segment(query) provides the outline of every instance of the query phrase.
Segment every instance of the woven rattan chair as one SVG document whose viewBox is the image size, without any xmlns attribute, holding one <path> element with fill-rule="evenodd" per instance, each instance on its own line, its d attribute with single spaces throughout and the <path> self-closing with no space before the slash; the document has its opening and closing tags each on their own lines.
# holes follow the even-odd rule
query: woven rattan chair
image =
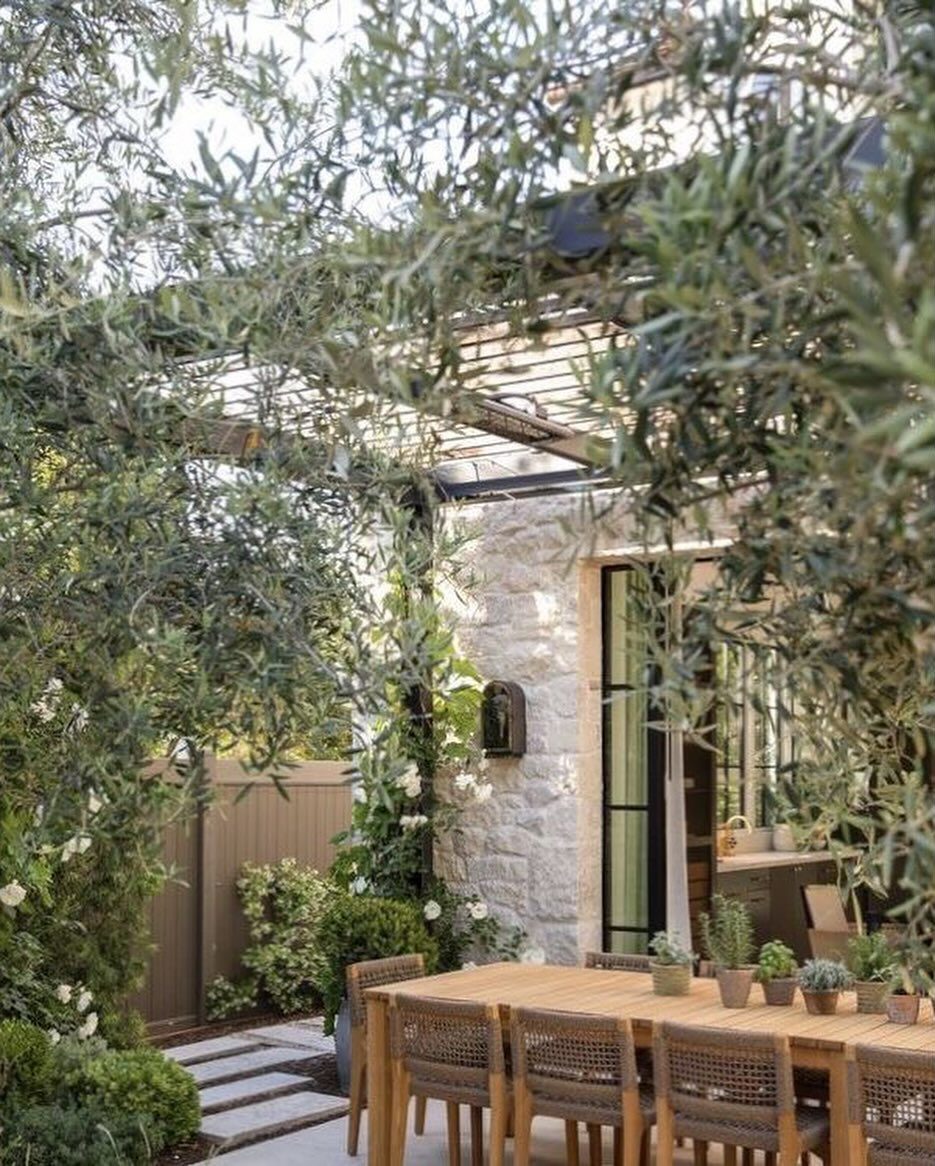
<svg viewBox="0 0 935 1166">
<path fill-rule="evenodd" d="M 777 1036 L 745 1032 L 741 1035 L 725 1030 L 677 1025 L 665 1022 L 656 1030 L 654 1046 L 658 1141 L 657 1166 L 672 1166 L 675 1136 L 691 1137 L 703 1150 L 711 1141 L 777 1156 L 781 1166 L 795 1166 L 801 1154 L 811 1151 L 830 1161 L 830 1123 L 823 1108 L 796 1106 L 788 1039 Z M 725 1160 L 735 1157 L 725 1152 Z"/>
<path fill-rule="evenodd" d="M 425 976 L 424 961 L 422 954 L 406 955 L 350 964 L 346 971 L 346 980 L 351 1030 L 351 1075 L 350 1106 L 347 1139 L 347 1152 L 349 1156 L 357 1155 L 362 1110 L 366 1096 L 367 1045 L 366 1034 L 367 1011 L 364 991 L 369 988 Z M 425 1105 L 424 1101 L 418 1103 L 416 1114 L 416 1129 L 419 1134 L 424 1130 Z"/>
<path fill-rule="evenodd" d="M 632 1033 L 629 1020 L 547 1010 L 516 1008 L 512 1015 L 511 1042 L 513 1061 L 514 1108 L 514 1166 L 529 1166 L 531 1124 L 535 1115 L 553 1116 L 565 1121 L 567 1163 L 578 1166 L 578 1121 L 588 1126 L 592 1166 L 600 1162 L 600 1132 L 603 1125 L 614 1127 L 614 1166 L 638 1166 L 641 1160 L 648 1163 L 650 1130 L 654 1119 L 654 1100 L 649 1090 L 640 1091 Z"/>
<path fill-rule="evenodd" d="M 912 1052 L 857 1044 L 849 1085 L 851 1121 L 860 1123 L 868 1145 L 869 1166 L 931 1166 L 935 1161 L 935 1059 L 931 1052 Z"/>
<path fill-rule="evenodd" d="M 459 1105 L 469 1105 L 471 1113 L 472 1163 L 476 1166 L 483 1162 L 482 1108 L 491 1109 L 489 1166 L 503 1166 L 506 1134 L 510 1112 L 502 1030 L 497 1007 L 472 1003 L 397 995 L 390 1013 L 393 1103 L 390 1166 L 404 1166 L 408 1106 L 410 1097 L 443 1099 L 447 1104 L 449 1166 L 460 1166 L 460 1134 Z"/>
<path fill-rule="evenodd" d="M 585 968 L 625 971 L 650 972 L 650 956 L 641 954 L 628 954 L 597 951 L 590 951 L 585 953 Z"/>
</svg>

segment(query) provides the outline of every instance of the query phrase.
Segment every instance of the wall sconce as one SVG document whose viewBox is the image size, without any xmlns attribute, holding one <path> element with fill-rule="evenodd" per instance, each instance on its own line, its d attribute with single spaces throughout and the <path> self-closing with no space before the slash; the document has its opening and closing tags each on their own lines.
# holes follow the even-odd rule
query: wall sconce
<svg viewBox="0 0 935 1166">
<path fill-rule="evenodd" d="M 481 743 L 486 756 L 522 756 L 526 749 L 525 697 L 522 688 L 515 682 L 495 680 L 488 683 L 483 690 L 481 709 Z"/>
</svg>

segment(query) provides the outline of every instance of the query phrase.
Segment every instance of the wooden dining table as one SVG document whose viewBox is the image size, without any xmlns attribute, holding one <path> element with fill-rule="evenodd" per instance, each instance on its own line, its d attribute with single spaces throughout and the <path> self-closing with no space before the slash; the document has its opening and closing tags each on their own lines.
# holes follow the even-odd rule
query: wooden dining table
<svg viewBox="0 0 935 1166">
<path fill-rule="evenodd" d="M 750 1003 L 741 1010 L 721 1006 L 717 983 L 713 979 L 693 978 L 690 993 L 679 997 L 655 996 L 647 973 L 509 963 L 500 963 L 371 988 L 366 992 L 368 1012 L 368 1166 L 389 1166 L 392 1101 L 389 1037 L 389 1010 L 397 992 L 451 1000 L 463 1000 L 498 1006 L 505 1026 L 512 1007 L 527 1006 L 630 1018 L 637 1047 L 651 1046 L 654 1025 L 663 1020 L 721 1028 L 741 1035 L 746 1032 L 783 1034 L 788 1037 L 794 1066 L 828 1071 L 830 1083 L 831 1166 L 859 1166 L 866 1161 L 866 1148 L 859 1126 L 850 1122 L 847 1101 L 847 1064 L 857 1043 L 883 1045 L 897 1049 L 935 1051 L 935 1028 L 927 1003 L 923 1019 L 915 1026 L 894 1025 L 883 1015 L 857 1014 L 854 992 L 843 992 L 836 1015 L 816 1016 L 807 1013 L 799 993 L 793 1006 L 765 1006 L 760 988 L 754 985 Z"/>
</svg>

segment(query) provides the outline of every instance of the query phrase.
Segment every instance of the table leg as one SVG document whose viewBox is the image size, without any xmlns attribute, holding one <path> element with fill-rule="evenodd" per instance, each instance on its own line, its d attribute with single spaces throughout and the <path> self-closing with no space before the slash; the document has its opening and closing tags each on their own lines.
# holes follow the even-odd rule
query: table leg
<svg viewBox="0 0 935 1166">
<path fill-rule="evenodd" d="M 390 1137 L 392 1106 L 392 1092 L 388 1024 L 388 1001 L 375 997 L 369 997 L 367 1003 L 367 1034 L 368 1166 L 386 1166 L 390 1158 Z"/>
</svg>

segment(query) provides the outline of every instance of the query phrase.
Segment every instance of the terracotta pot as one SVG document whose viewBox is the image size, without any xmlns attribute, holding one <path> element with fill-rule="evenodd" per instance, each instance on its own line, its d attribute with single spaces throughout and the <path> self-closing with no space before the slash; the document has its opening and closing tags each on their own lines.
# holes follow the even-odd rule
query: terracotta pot
<svg viewBox="0 0 935 1166">
<path fill-rule="evenodd" d="M 690 965 L 679 965 L 651 963 L 653 990 L 655 994 L 663 996 L 676 996 L 688 994 L 691 984 L 692 970 Z"/>
<path fill-rule="evenodd" d="M 836 1012 L 840 992 L 836 990 L 826 991 L 810 991 L 803 988 L 802 993 L 807 1011 L 814 1015 L 828 1015 Z"/>
<path fill-rule="evenodd" d="M 797 983 L 794 977 L 776 978 L 761 983 L 766 1005 L 787 1006 L 792 1004 L 795 994 Z"/>
<path fill-rule="evenodd" d="M 716 974 L 723 1006 L 729 1008 L 742 1008 L 746 1006 L 752 986 L 754 969 L 750 967 L 737 969 L 727 969 L 718 967 Z"/>
<path fill-rule="evenodd" d="M 918 1019 L 920 1003 L 920 997 L 916 995 L 893 994 L 886 997 L 885 1006 L 887 1017 L 890 1022 L 904 1024 L 915 1024 Z"/>
<path fill-rule="evenodd" d="M 886 998 L 889 990 L 886 982 L 874 981 L 855 981 L 854 986 L 856 992 L 857 1006 L 857 1013 L 864 1013 L 881 1014 L 886 1012 Z"/>
</svg>

